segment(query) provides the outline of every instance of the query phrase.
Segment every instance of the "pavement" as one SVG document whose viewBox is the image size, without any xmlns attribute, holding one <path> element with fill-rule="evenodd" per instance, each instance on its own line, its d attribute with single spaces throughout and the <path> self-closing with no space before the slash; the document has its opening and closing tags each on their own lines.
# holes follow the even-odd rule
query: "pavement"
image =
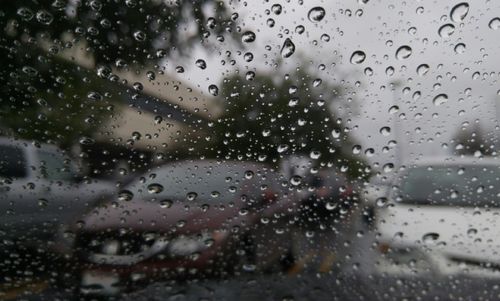
<svg viewBox="0 0 500 301">
<path fill-rule="evenodd" d="M 331 225 L 307 225 L 293 228 L 294 253 L 295 263 L 285 273 L 273 274 L 255 274 L 249 272 L 235 278 L 222 280 L 212 279 L 182 281 L 176 280 L 155 282 L 113 298 L 101 298 L 105 300 L 144 301 L 165 300 L 172 301 L 195 300 L 200 301 L 217 300 L 268 301 L 317 300 L 488 300 L 500 300 L 500 285 L 499 281 L 467 277 L 458 277 L 442 279 L 435 277 L 394 277 L 373 273 L 375 253 L 374 244 L 376 240 L 375 234 L 367 230 L 360 221 L 355 218 Z M 15 271 L 4 272 L 0 287 L 0 300 L 80 300 L 75 294 L 75 286 L 61 274 L 61 266 L 38 265 L 36 270 L 22 269 L 22 262 Z"/>
</svg>

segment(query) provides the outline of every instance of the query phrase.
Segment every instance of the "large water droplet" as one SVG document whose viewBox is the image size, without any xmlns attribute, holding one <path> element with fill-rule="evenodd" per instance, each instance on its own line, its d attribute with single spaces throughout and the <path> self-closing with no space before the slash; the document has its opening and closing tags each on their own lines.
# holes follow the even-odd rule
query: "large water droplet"
<svg viewBox="0 0 500 301">
<path fill-rule="evenodd" d="M 445 24 L 439 28 L 438 33 L 442 38 L 448 38 L 453 34 L 455 30 L 455 26 L 451 24 Z"/>
<path fill-rule="evenodd" d="M 242 36 L 242 41 L 246 43 L 250 43 L 255 41 L 256 37 L 255 33 L 251 31 L 246 31 Z"/>
<path fill-rule="evenodd" d="M 284 43 L 281 50 L 281 54 L 283 58 L 289 58 L 295 51 L 295 46 L 291 39 L 287 38 L 284 42 Z"/>
<path fill-rule="evenodd" d="M 53 19 L 53 18 L 52 14 L 45 10 L 39 10 L 36 15 L 36 18 L 38 22 L 45 25 L 49 25 L 52 23 Z"/>
<path fill-rule="evenodd" d="M 142 31 L 139 30 L 134 32 L 133 36 L 136 41 L 142 42 L 146 40 L 146 34 Z"/>
<path fill-rule="evenodd" d="M 455 53 L 459 54 L 463 54 L 465 52 L 466 48 L 465 44 L 461 43 L 458 43 L 454 48 Z"/>
<path fill-rule="evenodd" d="M 423 76 L 428 73 L 429 69 L 430 69 L 429 65 L 425 64 L 422 64 L 417 67 L 417 74 L 421 76 Z"/>
<path fill-rule="evenodd" d="M 434 105 L 438 106 L 442 105 L 448 101 L 448 96 L 445 94 L 440 94 L 435 97 L 434 96 L 433 103 Z"/>
<path fill-rule="evenodd" d="M 195 65 L 201 69 L 203 70 L 206 69 L 207 65 L 205 61 L 206 60 L 201 59 L 197 59 L 199 60 L 196 60 Z"/>
<path fill-rule="evenodd" d="M 427 244 L 431 244 L 436 242 L 439 238 L 439 234 L 434 232 L 429 232 L 431 233 L 427 233 L 422 237 L 422 241 Z"/>
<path fill-rule="evenodd" d="M 399 47 L 396 52 L 396 58 L 400 60 L 405 59 L 406 59 L 411 56 L 412 52 L 412 48 L 406 45 L 402 45 L 404 46 Z"/>
<path fill-rule="evenodd" d="M 450 13 L 451 20 L 457 23 L 458 23 L 462 22 L 467 15 L 469 10 L 469 4 L 465 2 L 457 4 L 453 7 Z"/>
<path fill-rule="evenodd" d="M 219 92 L 219 90 L 217 86 L 213 84 L 208 87 L 208 89 L 209 93 L 214 96 L 217 96 Z"/>
<path fill-rule="evenodd" d="M 354 54 L 351 55 L 350 62 L 353 64 L 360 64 L 365 61 L 366 55 L 363 51 L 359 50 L 352 53 Z"/>
<path fill-rule="evenodd" d="M 491 19 L 488 25 L 491 29 L 496 30 L 498 30 L 500 27 L 500 18 L 496 17 L 496 18 Z"/>
<path fill-rule="evenodd" d="M 118 193 L 118 200 L 121 201 L 128 201 L 132 200 L 134 195 L 131 191 L 127 190 L 123 190 Z"/>
<path fill-rule="evenodd" d="M 322 20 L 325 16 L 326 13 L 325 12 L 324 8 L 320 7 L 313 7 L 308 13 L 308 17 L 310 21 L 314 22 L 318 22 Z"/>
<path fill-rule="evenodd" d="M 153 184 L 148 185 L 147 189 L 149 193 L 154 194 L 156 194 L 162 192 L 164 188 L 161 184 L 155 183 L 151 183 Z"/>
</svg>

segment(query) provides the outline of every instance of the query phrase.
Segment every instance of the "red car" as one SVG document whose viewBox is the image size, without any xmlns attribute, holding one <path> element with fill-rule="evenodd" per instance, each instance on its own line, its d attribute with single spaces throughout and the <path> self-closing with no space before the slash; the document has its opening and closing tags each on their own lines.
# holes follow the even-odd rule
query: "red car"
<svg viewBox="0 0 500 301">
<path fill-rule="evenodd" d="M 149 172 L 127 186 L 115 197 L 96 208 L 74 226 L 75 235 L 74 252 L 80 263 L 81 292 L 91 294 L 114 294 L 141 282 L 160 277 L 204 277 L 208 275 L 222 276 L 245 271 L 262 271 L 279 268 L 291 261 L 291 241 L 287 225 L 294 220 L 286 218 L 295 213 L 298 204 L 293 191 L 287 180 L 269 167 L 254 163 L 207 161 L 186 161 L 163 166 Z"/>
</svg>

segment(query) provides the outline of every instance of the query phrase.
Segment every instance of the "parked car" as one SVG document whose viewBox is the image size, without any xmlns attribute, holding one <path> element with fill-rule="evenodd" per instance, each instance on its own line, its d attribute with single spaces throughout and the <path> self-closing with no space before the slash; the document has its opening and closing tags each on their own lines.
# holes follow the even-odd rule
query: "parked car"
<svg viewBox="0 0 500 301">
<path fill-rule="evenodd" d="M 409 165 L 400 173 L 385 197 L 379 197 L 374 204 L 374 225 L 377 235 L 379 255 L 376 260 L 375 272 L 396 276 L 437 275 L 444 277 L 460 275 L 478 276 L 485 278 L 500 276 L 500 254 L 496 251 L 498 247 L 500 206 L 500 163 L 497 158 L 487 159 L 481 158 L 454 157 L 423 161 Z"/>
<path fill-rule="evenodd" d="M 270 168 L 256 163 L 226 162 L 205 160 L 173 163 L 156 168 L 129 184 L 112 199 L 90 212 L 75 229 L 75 255 L 80 261 L 81 293 L 101 295 L 115 294 L 144 281 L 161 278 L 220 276 L 250 272 L 282 269 L 291 262 L 291 240 L 287 229 L 288 217 L 296 212 L 296 203 L 293 190 L 289 189 L 288 181 Z"/>
<path fill-rule="evenodd" d="M 112 183 L 93 180 L 82 181 L 74 162 L 60 149 L 53 145 L 41 144 L 24 140 L 16 140 L 12 138 L 2 137 L 0 141 L 0 240 L 3 244 L 2 250 L 9 246 L 38 247 L 53 246 L 54 237 L 57 236 L 60 225 L 80 217 L 93 206 L 93 202 L 99 195 L 113 193 L 114 188 Z"/>
<path fill-rule="evenodd" d="M 329 170 L 323 170 L 306 178 L 305 188 L 308 193 L 301 199 L 300 210 L 303 222 L 316 224 L 321 223 L 323 224 L 337 221 L 347 215 L 354 206 L 357 201 L 356 189 L 354 183 L 350 182 L 345 175 L 335 170 L 327 169 Z"/>
</svg>

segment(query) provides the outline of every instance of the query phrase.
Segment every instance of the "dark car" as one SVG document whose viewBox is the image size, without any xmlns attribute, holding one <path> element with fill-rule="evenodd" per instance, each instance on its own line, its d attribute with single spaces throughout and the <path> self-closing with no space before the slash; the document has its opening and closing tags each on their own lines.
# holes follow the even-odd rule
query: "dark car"
<svg viewBox="0 0 500 301">
<path fill-rule="evenodd" d="M 235 273 L 262 271 L 284 267 L 290 260 L 290 241 L 287 230 L 287 217 L 295 212 L 294 194 L 283 177 L 268 167 L 253 163 L 206 161 L 189 161 L 163 166 L 153 170 L 126 186 L 117 196 L 95 209 L 76 225 L 75 254 L 80 260 L 81 292 L 89 294 L 114 294 L 143 281 L 156 278 L 202 277 L 199 275 L 228 275 Z"/>
</svg>

